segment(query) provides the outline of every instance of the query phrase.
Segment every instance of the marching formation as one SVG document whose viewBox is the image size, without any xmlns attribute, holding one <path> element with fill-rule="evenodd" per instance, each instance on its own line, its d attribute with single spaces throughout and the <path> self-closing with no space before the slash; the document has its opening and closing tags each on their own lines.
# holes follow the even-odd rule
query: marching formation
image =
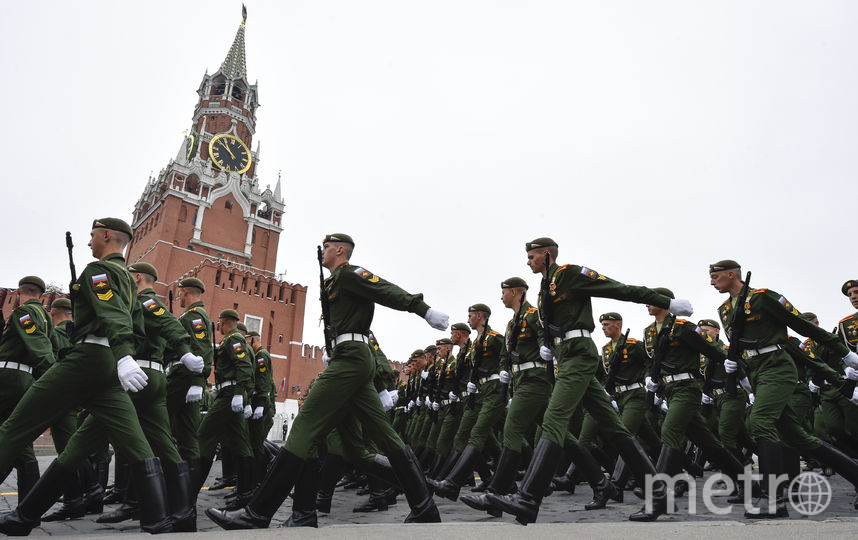
<svg viewBox="0 0 858 540">
<path fill-rule="evenodd" d="M 177 317 L 153 293 L 158 270 L 146 263 L 125 264 L 122 254 L 131 237 L 130 226 L 110 217 L 93 222 L 90 246 L 96 258 L 72 284 L 70 298 L 56 300 L 48 313 L 40 303 L 45 283 L 34 275 L 20 279 L 17 306 L 0 338 L 0 472 L 18 468 L 19 505 L 0 519 L 0 533 L 25 536 L 43 520 L 76 518 L 103 511 L 108 442 L 116 451 L 116 494 L 123 504 L 97 520 L 138 519 L 144 532 L 196 531 L 196 496 L 206 479 L 219 444 L 235 468 L 237 489 L 224 507 L 205 510 L 224 529 L 265 528 L 291 493 L 292 515 L 282 526 L 318 526 L 317 514 L 332 512 L 332 494 L 345 474 L 366 487 L 368 499 L 353 511 L 384 511 L 403 493 L 411 511 L 405 522 L 440 522 L 434 497 L 444 497 L 500 518 L 506 512 L 523 524 L 536 522 L 543 499 L 559 489 L 572 492 L 584 481 L 593 489 L 588 511 L 624 500 L 629 490 L 642 499 L 642 508 L 628 519 L 648 522 L 675 510 L 672 504 L 689 486 L 671 479 L 701 476 L 707 462 L 735 489 L 725 501 L 745 504 L 747 519 L 788 517 L 786 484 L 770 479 L 798 477 L 802 462 L 840 475 L 858 487 L 858 311 L 858 280 L 847 281 L 842 288 L 853 309 L 832 334 L 822 329 L 813 313 L 800 313 L 781 293 L 753 287 L 737 262 L 725 259 L 708 267 L 709 284 L 726 296 L 716 319 L 689 320 L 693 307 L 667 289 L 625 285 L 585 266 L 558 263 L 559 245 L 548 237 L 525 243 L 526 265 L 542 278 L 539 293 L 529 297 L 527 281 L 515 276 L 500 282 L 501 300 L 510 313 L 506 324 L 491 326 L 492 310 L 481 302 L 468 307 L 467 321 L 448 325 L 448 316 L 392 283 L 349 261 L 356 244 L 347 234 L 327 234 L 319 251 L 322 299 L 326 346 L 323 370 L 308 391 L 282 449 L 265 442 L 275 412 L 271 360 L 255 332 L 242 331 L 239 314 L 229 309 L 218 314 L 220 341 L 200 299 L 206 285 L 194 277 L 180 281 L 182 314 Z M 375 304 L 416 314 L 447 335 L 412 353 L 400 383 L 371 329 Z M 638 337 L 623 329 L 623 315 L 611 311 L 598 317 L 606 342 L 599 350 L 591 301 L 594 296 L 645 305 L 653 321 Z M 39 476 L 32 441 L 50 426 L 59 457 Z M 205 388 L 213 367 L 215 383 L 210 394 Z M 747 477 L 755 460 L 761 476 Z M 201 420 L 200 403 L 208 400 L 208 411 Z M 805 337 L 804 342 L 788 334 L 788 328 Z M 62 506 L 47 514 L 62 494 Z"/>
</svg>

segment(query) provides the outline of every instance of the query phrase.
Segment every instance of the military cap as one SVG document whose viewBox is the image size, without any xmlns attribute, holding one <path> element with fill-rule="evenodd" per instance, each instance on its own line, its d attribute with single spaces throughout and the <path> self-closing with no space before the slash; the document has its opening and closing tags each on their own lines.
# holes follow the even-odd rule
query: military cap
<svg viewBox="0 0 858 540">
<path fill-rule="evenodd" d="M 460 323 L 455 323 L 451 326 L 451 330 L 454 330 L 463 331 L 467 333 L 470 333 L 471 331 L 470 327 L 465 323 L 464 323 L 458 322 Z"/>
<path fill-rule="evenodd" d="M 718 322 L 712 319 L 701 319 L 697 324 L 697 326 L 708 326 L 713 327 L 720 330 L 720 326 Z"/>
<path fill-rule="evenodd" d="M 348 243 L 354 246 L 355 244 L 353 240 L 349 235 L 340 233 L 332 233 L 334 234 L 329 234 L 324 237 L 323 243 L 328 242 L 341 242 Z"/>
<path fill-rule="evenodd" d="M 801 317 L 808 321 L 818 320 L 818 316 L 815 313 L 811 312 L 805 312 L 801 314 Z"/>
<path fill-rule="evenodd" d="M 623 321 L 622 317 L 619 313 L 613 312 L 603 313 L 599 318 L 599 323 L 606 320 L 613 321 Z"/>
<path fill-rule="evenodd" d="M 256 331 L 255 330 L 247 333 L 246 337 L 260 337 L 260 334 Z M 241 324 L 240 322 L 239 324 Z"/>
<path fill-rule="evenodd" d="M 53 301 L 51 305 L 51 309 L 62 309 L 71 310 L 72 306 L 71 301 L 67 298 L 58 298 Z"/>
<path fill-rule="evenodd" d="M 418 350 L 413 351 L 410 357 L 410 359 L 414 359 L 418 357 L 422 356 L 425 354 L 424 350 L 420 349 L 416 349 Z"/>
<path fill-rule="evenodd" d="M 445 345 L 451 345 L 453 344 L 451 339 L 447 338 L 443 338 L 436 340 L 436 346 Z"/>
<path fill-rule="evenodd" d="M 478 304 L 471 305 L 468 309 L 469 312 L 482 312 L 488 314 L 486 315 L 491 315 L 491 309 L 487 305 L 480 303 L 476 303 Z"/>
<path fill-rule="evenodd" d="M 653 291 L 668 297 L 671 299 L 675 299 L 675 297 L 674 293 L 670 290 L 666 288 L 661 287 L 657 287 L 652 289 Z"/>
<path fill-rule="evenodd" d="M 152 265 L 148 263 L 144 262 L 138 262 L 130 265 L 128 267 L 129 272 L 147 274 L 151 276 L 157 280 L 158 274 L 156 268 Z"/>
<path fill-rule="evenodd" d="M 841 289 L 844 295 L 848 295 L 848 290 L 854 287 L 858 287 L 858 280 L 850 280 L 846 282 L 845 282 Z"/>
<path fill-rule="evenodd" d="M 201 292 L 205 292 L 205 286 L 203 282 L 199 279 L 194 277 L 187 277 L 189 278 L 182 279 L 179 284 L 179 288 L 184 288 L 191 287 L 199 289 Z"/>
<path fill-rule="evenodd" d="M 533 249 L 549 247 L 557 247 L 558 245 L 554 240 L 548 237 L 541 237 L 526 243 L 526 251 L 529 251 Z"/>
<path fill-rule="evenodd" d="M 435 344 L 431 344 L 424 349 L 424 353 L 434 352 L 437 351 L 437 347 Z"/>
<path fill-rule="evenodd" d="M 19 280 L 18 286 L 27 285 L 31 285 L 39 288 L 43 294 L 45 292 L 46 288 L 44 281 L 40 278 L 36 276 L 25 276 Z"/>
<path fill-rule="evenodd" d="M 741 268 L 741 265 L 737 262 L 733 260 L 725 259 L 709 265 L 709 273 L 713 272 L 725 270 L 736 269 Z"/>
<path fill-rule="evenodd" d="M 501 288 L 520 288 L 529 289 L 528 285 L 525 280 L 519 277 L 512 277 L 505 280 L 501 283 Z"/>
<path fill-rule="evenodd" d="M 239 322 L 237 325 L 237 329 L 244 334 L 246 334 L 248 333 L 248 329 L 247 327 L 243 322 Z"/>
<path fill-rule="evenodd" d="M 102 228 L 120 232 L 127 234 L 131 239 L 133 236 L 132 230 L 128 223 L 121 219 L 108 217 L 94 220 L 92 225 L 92 229 Z"/>
<path fill-rule="evenodd" d="M 240 319 L 238 314 L 236 310 L 230 309 L 226 309 L 222 311 L 221 311 L 219 315 L 219 318 L 226 318 L 233 319 L 237 321 L 241 320 Z"/>
</svg>

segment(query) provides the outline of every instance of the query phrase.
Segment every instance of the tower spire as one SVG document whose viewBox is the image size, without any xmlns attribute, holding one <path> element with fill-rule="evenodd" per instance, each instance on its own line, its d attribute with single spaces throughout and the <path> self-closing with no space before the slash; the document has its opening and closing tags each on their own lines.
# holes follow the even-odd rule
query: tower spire
<svg viewBox="0 0 858 540">
<path fill-rule="evenodd" d="M 242 22 L 236 34 L 234 41 L 222 64 L 220 69 L 224 75 L 232 79 L 240 77 L 247 74 L 245 47 L 245 27 L 247 15 L 246 5 L 242 4 Z"/>
</svg>

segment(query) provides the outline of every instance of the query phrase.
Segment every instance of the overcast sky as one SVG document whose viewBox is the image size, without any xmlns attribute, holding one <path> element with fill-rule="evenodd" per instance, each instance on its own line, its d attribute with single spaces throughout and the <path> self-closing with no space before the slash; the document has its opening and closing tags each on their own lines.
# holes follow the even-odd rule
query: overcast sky
<svg viewBox="0 0 858 540">
<path fill-rule="evenodd" d="M 281 169 L 286 210 L 277 270 L 289 281 L 310 285 L 304 341 L 321 344 L 315 246 L 326 232 L 350 233 L 358 243 L 352 261 L 414 292 L 422 292 L 430 305 L 463 322 L 469 304 L 482 301 L 493 307 L 493 326 L 502 327 L 512 314 L 501 305 L 499 282 L 515 274 L 529 280 L 534 298 L 539 281 L 525 265 L 524 242 L 546 234 L 560 243 L 560 262 L 581 264 L 629 284 L 669 287 L 695 305 L 694 320 L 714 317 L 723 298 L 708 285 L 708 263 L 732 257 L 754 272 L 753 285 L 781 291 L 799 309 L 816 311 L 827 330 L 853 311 L 839 286 L 858 275 L 854 245 L 858 125 L 858 5 L 854 2 L 699 2 L 443 1 L 249 1 L 246 34 L 249 79 L 259 83 L 259 184 L 273 186 Z M 0 36 L 5 127 L 0 134 L 4 162 L 0 286 L 14 286 L 22 275 L 35 273 L 62 285 L 68 281 L 63 232 L 74 232 L 78 267 L 91 259 L 85 244 L 92 218 L 111 215 L 128 219 L 149 177 L 176 155 L 191 119 L 203 73 L 218 70 L 240 23 L 241 2 L 32 2 L 5 3 Z M 373 328 L 388 356 L 397 360 L 443 336 L 417 317 L 379 307 Z M 593 312 L 621 311 L 636 338 L 649 321 L 644 306 L 595 299 Z"/>
</svg>

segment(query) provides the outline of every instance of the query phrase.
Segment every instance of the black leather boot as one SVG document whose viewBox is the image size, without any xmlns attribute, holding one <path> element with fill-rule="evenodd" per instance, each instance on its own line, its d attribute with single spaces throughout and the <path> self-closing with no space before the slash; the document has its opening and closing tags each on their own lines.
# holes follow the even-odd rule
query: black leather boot
<svg viewBox="0 0 858 540">
<path fill-rule="evenodd" d="M 13 512 L 0 516 L 0 533 L 10 536 L 27 536 L 32 529 L 40 525 L 40 518 L 58 499 L 63 490 L 66 482 L 76 473 L 54 460 L 44 473 L 32 487 Z"/>
<path fill-rule="evenodd" d="M 630 471 L 638 488 L 635 489 L 635 494 L 639 488 L 641 492 L 640 498 L 644 497 L 642 491 L 645 485 L 646 476 L 656 474 L 656 468 L 648 455 L 636 437 L 621 440 L 615 444 L 626 466 Z"/>
<path fill-rule="evenodd" d="M 197 532 L 197 517 L 194 498 L 192 492 L 192 481 L 187 462 L 174 462 L 166 461 L 164 465 L 164 474 L 168 492 L 170 512 L 173 525 L 173 532 Z"/>
<path fill-rule="evenodd" d="M 237 481 L 237 475 L 235 459 L 230 450 L 221 445 L 220 456 L 222 467 L 222 476 L 213 483 L 209 488 L 209 491 L 223 489 L 230 486 L 235 486 Z"/>
<path fill-rule="evenodd" d="M 198 481 L 195 492 L 197 495 L 205 484 L 208 478 L 208 476 L 213 465 L 213 457 L 200 456 L 199 468 Z"/>
<path fill-rule="evenodd" d="M 40 476 L 38 464 L 38 460 L 25 460 L 18 467 L 17 483 L 19 500 L 23 500 L 39 479 Z"/>
<path fill-rule="evenodd" d="M 404 523 L 432 523 L 441 521 L 440 516 L 432 496 L 427 487 L 425 478 L 417 460 L 410 448 L 406 445 L 400 449 L 386 454 L 401 485 L 411 510 Z"/>
<path fill-rule="evenodd" d="M 487 501 L 493 506 L 516 516 L 516 520 L 525 525 L 536 521 L 541 501 L 550 483 L 557 465 L 562 449 L 559 445 L 542 437 L 535 448 L 533 457 L 518 492 L 510 495 L 503 495 L 486 492 Z"/>
<path fill-rule="evenodd" d="M 396 502 L 396 491 L 392 487 L 386 486 L 378 479 L 371 476 L 369 479 L 370 491 L 368 497 L 365 501 L 359 503 L 352 509 L 356 513 L 382 511 L 387 511 L 390 505 Z"/>
<path fill-rule="evenodd" d="M 648 510 L 646 505 L 638 512 L 629 516 L 629 520 L 634 521 L 654 521 L 661 515 L 668 513 L 667 502 L 667 487 L 664 482 L 656 482 L 653 486 L 653 491 L 649 496 L 652 501 L 652 509 Z M 663 445 L 657 464 L 655 468 L 655 472 L 662 473 L 672 476 L 676 474 L 680 471 L 685 459 L 685 455 L 682 451 L 674 449 L 666 445 Z M 646 486 L 645 482 L 639 485 Z"/>
<path fill-rule="evenodd" d="M 195 507 L 199 491 L 199 487 L 202 483 L 200 479 L 201 471 L 201 457 L 191 457 L 186 459 L 186 462 L 188 467 L 189 487 L 191 494 L 191 505 Z"/>
<path fill-rule="evenodd" d="M 318 492 L 316 498 L 316 511 L 325 514 L 330 513 L 332 497 L 335 490 L 336 486 L 343 474 L 344 466 L 344 460 L 342 456 L 334 454 L 328 453 L 321 468 L 319 479 L 319 483 Z"/>
<path fill-rule="evenodd" d="M 253 456 L 234 457 L 237 468 L 237 481 L 236 485 L 235 496 L 231 503 L 227 504 L 226 510 L 235 510 L 244 507 L 251 498 L 255 486 L 253 478 L 254 468 L 254 460 Z"/>
<path fill-rule="evenodd" d="M 781 474 L 784 472 L 782 447 L 777 443 L 765 440 L 758 440 L 757 449 L 759 461 L 759 471 L 762 476 L 760 487 L 760 497 L 754 501 L 753 510 L 744 512 L 747 519 L 772 519 L 788 517 L 788 511 L 786 507 L 786 501 L 783 495 L 783 484 L 779 485 L 774 493 L 769 492 L 769 479 Z"/>
<path fill-rule="evenodd" d="M 481 453 L 475 446 L 467 445 L 463 451 L 457 462 L 449 473 L 446 478 L 437 483 L 435 489 L 435 494 L 453 501 L 457 500 L 462 486 L 469 476 L 473 477 L 473 472 L 474 466 L 477 460 L 482 458 Z"/>
<path fill-rule="evenodd" d="M 436 453 L 434 456 L 433 463 L 430 465 L 429 470 L 426 474 L 427 478 L 434 478 L 443 464 L 444 460 L 443 461 L 442 456 Z"/>
<path fill-rule="evenodd" d="M 438 483 L 446 477 L 458 461 L 461 453 L 453 448 L 443 461 L 442 465 L 439 468 L 436 476 L 427 479 L 429 486 L 434 490 Z"/>
<path fill-rule="evenodd" d="M 497 466 L 494 474 L 487 488 L 486 492 L 496 493 L 504 495 L 510 493 L 512 490 L 521 460 L 521 453 L 512 450 L 506 447 L 503 447 L 497 462 Z M 468 506 L 478 510 L 486 511 L 494 517 L 501 517 L 502 511 L 496 508 L 489 503 L 485 494 L 479 494 L 477 495 L 461 495 L 460 500 Z"/>
<path fill-rule="evenodd" d="M 139 519 L 139 507 L 135 483 L 133 478 L 129 478 L 126 485 L 124 499 L 121 505 L 115 510 L 109 513 L 103 514 L 96 519 L 96 523 L 117 523 L 131 519 L 135 520 Z M 131 474 L 131 470 L 129 465 L 129 474 Z"/>
<path fill-rule="evenodd" d="M 296 482 L 292 496 L 293 502 L 291 516 L 279 526 L 281 527 L 318 527 L 318 522 L 316 510 L 316 500 L 320 476 L 320 463 L 318 459 L 307 459 L 305 464 Z"/>
<path fill-rule="evenodd" d="M 471 489 L 471 492 L 480 493 L 485 492 L 492 478 L 492 472 L 490 467 L 486 458 L 486 454 L 484 452 L 473 461 L 473 465 L 480 479 L 480 483 Z"/>
<path fill-rule="evenodd" d="M 560 491 L 566 491 L 571 494 L 575 494 L 576 487 L 581 477 L 581 473 L 576 464 L 572 461 L 563 475 L 554 477 L 551 485 L 553 490 Z M 571 456 L 571 454 L 567 449 L 567 454 Z"/>
<path fill-rule="evenodd" d="M 128 482 L 130 475 L 129 470 L 129 466 L 126 460 L 117 454 L 114 460 L 115 474 L 113 487 L 105 496 L 103 500 L 103 504 L 115 504 L 124 502 L 127 490 Z"/>
<path fill-rule="evenodd" d="M 829 467 L 842 476 L 854 486 L 858 489 L 858 464 L 855 460 L 838 448 L 822 440 L 822 444 L 816 449 L 806 452 L 807 455 L 819 461 Z"/>
<path fill-rule="evenodd" d="M 61 507 L 53 512 L 44 516 L 41 520 L 47 522 L 81 518 L 86 515 L 86 505 L 83 498 L 80 476 L 81 473 L 80 468 L 74 474 L 70 476 L 63 490 L 63 501 Z M 82 466 L 88 467 L 88 463 Z"/>
<path fill-rule="evenodd" d="M 83 501 L 85 505 L 87 514 L 100 514 L 103 512 L 104 488 L 99 482 L 99 472 L 97 469 L 97 463 L 86 460 L 79 470 L 79 476 L 82 480 L 83 496 Z"/>
<path fill-rule="evenodd" d="M 624 489 L 631 475 L 631 469 L 626 464 L 624 459 L 620 456 L 617 460 L 611 480 L 611 482 L 616 489 L 616 493 L 612 498 L 615 502 L 624 503 Z"/>
<path fill-rule="evenodd" d="M 255 492 L 247 505 L 243 508 L 231 511 L 212 508 L 206 510 L 206 514 L 221 527 L 228 530 L 267 528 L 273 515 L 282 504 L 294 486 L 304 466 L 304 460 L 296 456 L 284 448 L 282 448 L 270 467 L 263 482 Z"/>
<path fill-rule="evenodd" d="M 599 463 L 586 447 L 580 444 L 567 445 L 567 450 L 571 453 L 572 459 L 583 476 L 593 490 L 593 498 L 590 503 L 585 504 L 585 510 L 591 510 L 605 508 L 608 499 L 613 498 L 616 494 L 616 490 L 608 478 L 603 474 Z"/>
<path fill-rule="evenodd" d="M 153 457 L 131 464 L 131 472 L 138 497 L 140 525 L 142 530 L 151 534 L 156 534 L 172 532 L 172 520 L 168 504 L 167 489 L 165 478 L 161 467 L 159 458 Z"/>
</svg>

